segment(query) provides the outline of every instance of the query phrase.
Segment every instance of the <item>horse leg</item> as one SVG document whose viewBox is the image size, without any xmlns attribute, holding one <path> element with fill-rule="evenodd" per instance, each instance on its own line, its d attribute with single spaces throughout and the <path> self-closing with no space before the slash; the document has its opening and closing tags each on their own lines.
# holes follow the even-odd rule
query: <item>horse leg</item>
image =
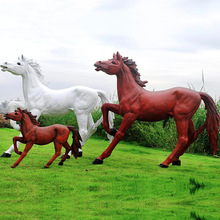
<svg viewBox="0 0 220 220">
<path fill-rule="evenodd" d="M 81 144 L 82 148 L 83 147 L 90 136 L 91 136 L 88 131 L 88 127 L 89 117 L 88 119 L 89 115 L 84 113 L 82 114 L 76 114 L 77 121 L 79 129 L 79 133 L 82 139 Z M 82 155 L 82 149 L 79 149 L 79 155 L 78 153 L 77 157 L 81 157 Z M 69 155 L 71 154 L 70 152 Z"/>
<path fill-rule="evenodd" d="M 49 167 L 57 157 L 61 155 L 62 144 L 59 143 L 55 141 L 54 143 L 55 149 L 55 154 L 54 155 L 44 167 L 45 168 L 49 168 Z"/>
<path fill-rule="evenodd" d="M 124 136 L 126 131 L 129 129 L 136 119 L 137 117 L 138 116 L 132 113 L 127 113 L 124 117 L 121 124 L 119 129 L 115 135 L 114 139 L 113 140 L 110 144 L 108 148 L 97 158 L 91 163 L 96 164 L 102 164 L 104 159 L 110 156 L 116 145 L 122 140 Z"/>
<path fill-rule="evenodd" d="M 117 131 L 115 128 L 110 128 L 109 125 L 109 111 L 116 113 L 114 114 L 119 114 L 119 106 L 118 104 L 104 103 L 101 108 L 103 116 L 103 127 L 105 131 L 109 134 L 113 136 L 115 136 L 115 135 Z"/>
<path fill-rule="evenodd" d="M 168 165 L 172 162 L 177 161 L 179 159 L 179 155 L 184 151 L 184 149 L 188 142 L 188 136 L 189 120 L 176 120 L 176 124 L 178 135 L 178 141 L 176 146 L 172 153 L 170 154 L 164 162 L 159 165 L 160 167 L 164 168 L 168 168 Z"/>
<path fill-rule="evenodd" d="M 178 156 L 178 159 L 173 162 L 172 165 L 175 165 L 180 166 L 181 164 L 181 160 L 180 162 L 179 157 L 183 155 L 188 148 L 197 138 L 196 136 L 195 138 L 195 131 L 196 131 L 193 123 L 192 118 L 189 122 L 189 126 L 188 135 L 189 139 L 187 144 L 184 147 Z"/>
<path fill-rule="evenodd" d="M 19 164 L 23 158 L 27 155 L 28 151 L 32 148 L 33 144 L 34 143 L 30 142 L 28 143 L 27 143 L 24 150 L 19 158 L 11 167 L 12 168 L 14 168 L 19 165 Z"/>
<path fill-rule="evenodd" d="M 12 153 L 14 150 L 14 144 L 12 144 L 8 150 L 4 152 L 1 156 L 2 157 L 10 158 Z M 17 150 L 19 148 L 20 142 L 17 142 Z M 19 137 L 22 137 L 22 133 L 21 134 L 20 132 Z"/>
<path fill-rule="evenodd" d="M 66 150 L 64 155 L 63 155 L 61 160 L 58 165 L 63 165 L 63 163 L 66 159 L 70 150 L 71 150 L 71 148 L 67 141 L 63 144 L 63 146 Z"/>
<path fill-rule="evenodd" d="M 97 127 L 100 125 L 103 120 L 103 116 L 101 116 L 99 120 L 94 123 L 94 122 L 91 112 L 88 116 L 88 131 L 89 137 L 87 138 L 89 138 L 97 131 Z M 113 136 L 108 134 L 109 133 L 105 133 L 107 134 L 107 138 L 109 139 L 110 143 L 112 142 L 113 138 Z M 112 125 L 112 122 L 111 123 Z"/>
<path fill-rule="evenodd" d="M 89 113 L 88 116 L 88 127 L 87 125 L 89 135 L 90 135 L 88 138 L 88 140 L 90 136 L 91 138 L 91 134 L 92 135 L 97 131 L 97 127 L 101 124 L 102 120 L 101 119 L 98 123 L 98 120 L 95 124 L 91 113 Z"/>
<path fill-rule="evenodd" d="M 87 137 L 88 130 L 87 132 L 88 119 L 88 115 L 84 113 L 85 114 L 79 114 L 75 113 L 79 129 L 79 132 L 82 139 L 81 144 L 82 148 L 85 144 L 88 138 Z M 77 157 L 82 157 L 82 149 L 79 149 L 79 153 L 78 153 Z M 67 159 L 70 159 L 71 155 L 71 150 L 68 154 Z M 60 157 L 62 158 L 64 155 L 64 154 Z"/>
<path fill-rule="evenodd" d="M 98 125 L 102 122 L 98 123 L 94 123 L 94 121 L 92 117 L 91 113 L 88 113 L 87 117 L 86 115 L 87 119 L 87 125 L 83 125 L 86 126 L 87 126 L 87 133 L 84 134 L 84 143 L 96 132 Z M 79 132 L 80 134 L 80 131 Z"/>
</svg>

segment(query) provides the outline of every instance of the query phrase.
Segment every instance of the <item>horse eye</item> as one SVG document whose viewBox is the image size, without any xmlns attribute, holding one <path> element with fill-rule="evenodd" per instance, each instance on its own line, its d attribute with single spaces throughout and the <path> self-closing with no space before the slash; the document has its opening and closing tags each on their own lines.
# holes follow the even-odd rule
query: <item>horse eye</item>
<svg viewBox="0 0 220 220">
<path fill-rule="evenodd" d="M 17 111 L 16 113 L 15 111 L 15 115 L 18 115 Z"/>
<path fill-rule="evenodd" d="M 116 62 L 114 61 L 112 61 L 112 64 L 116 64 Z"/>
<path fill-rule="evenodd" d="M 19 63 L 18 61 L 17 65 L 21 65 L 20 61 Z"/>
</svg>

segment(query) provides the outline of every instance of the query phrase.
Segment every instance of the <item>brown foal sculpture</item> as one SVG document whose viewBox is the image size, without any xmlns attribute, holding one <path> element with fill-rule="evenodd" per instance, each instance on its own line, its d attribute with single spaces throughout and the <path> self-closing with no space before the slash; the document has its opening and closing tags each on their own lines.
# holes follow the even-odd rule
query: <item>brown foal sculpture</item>
<svg viewBox="0 0 220 220">
<path fill-rule="evenodd" d="M 28 151 L 32 148 L 33 144 L 43 145 L 48 144 L 51 142 L 54 142 L 55 149 L 55 153 L 51 160 L 46 164 L 44 168 L 48 168 L 53 162 L 61 153 L 62 145 L 66 150 L 66 151 L 59 164 L 59 165 L 63 165 L 64 160 L 65 161 L 68 154 L 71 149 L 72 153 L 77 160 L 78 149 L 81 148 L 80 140 L 81 140 L 80 134 L 76 128 L 72 126 L 68 126 L 57 124 L 51 126 L 45 127 L 39 127 L 39 123 L 37 122 L 36 117 L 26 110 L 22 110 L 19 108 L 14 112 L 5 114 L 5 119 L 11 119 L 15 121 L 19 121 L 21 125 L 20 125 L 22 137 L 14 137 L 13 139 L 14 149 L 17 154 L 21 155 L 19 158 L 11 167 L 14 168 L 19 165 L 22 159 L 27 155 Z M 21 142 L 26 144 L 25 148 L 23 152 L 19 152 L 17 146 L 17 141 Z M 71 130 L 73 134 L 73 142 L 71 148 L 67 141 Z"/>
<path fill-rule="evenodd" d="M 102 71 L 110 75 L 116 75 L 117 79 L 117 88 L 119 104 L 114 104 L 106 103 L 102 105 L 103 121 L 103 127 L 108 134 L 114 135 L 114 139 L 106 150 L 97 158 L 93 162 L 93 164 L 102 164 L 104 159 L 110 156 L 115 147 L 124 136 L 126 132 L 136 120 L 153 122 L 163 120 L 173 116 L 176 124 L 178 135 L 178 141 L 176 146 L 172 153 L 159 166 L 166 169 L 171 162 L 174 165 L 181 165 L 179 158 L 196 139 L 201 132 L 206 128 L 214 155 L 218 148 L 218 134 L 219 116 L 216 105 L 211 97 L 207 94 L 203 92 L 198 92 L 185 88 L 178 87 L 162 91 L 148 91 L 143 88 L 148 81 L 140 81 L 140 75 L 137 70 L 136 65 L 132 60 L 122 56 L 118 53 L 114 54 L 112 59 L 105 61 L 99 61 L 95 63 L 96 71 Z M 192 118 L 200 105 L 202 99 L 205 104 L 205 107 L 207 111 L 207 116 L 203 125 L 197 130 L 195 130 Z M 123 120 L 118 130 L 109 127 L 108 118 L 108 112 L 110 111 L 123 116 Z"/>
</svg>

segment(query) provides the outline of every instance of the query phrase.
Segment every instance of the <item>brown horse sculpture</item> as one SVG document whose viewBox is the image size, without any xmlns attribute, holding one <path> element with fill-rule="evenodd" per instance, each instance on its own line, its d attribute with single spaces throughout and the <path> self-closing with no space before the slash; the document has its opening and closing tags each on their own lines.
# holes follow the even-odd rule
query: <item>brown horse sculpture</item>
<svg viewBox="0 0 220 220">
<path fill-rule="evenodd" d="M 106 132 L 115 136 L 108 148 L 97 158 L 93 162 L 93 164 L 102 164 L 104 159 L 110 156 L 113 150 L 118 143 L 124 136 L 126 132 L 136 120 L 153 122 L 162 120 L 173 117 L 176 123 L 178 135 L 178 141 L 176 146 L 172 153 L 159 166 L 166 169 L 170 163 L 180 166 L 181 163 L 179 158 L 196 139 L 201 132 L 206 128 L 214 155 L 217 150 L 219 150 L 217 145 L 218 139 L 218 134 L 219 116 L 216 105 L 210 96 L 203 92 L 198 92 L 185 88 L 178 87 L 162 91 L 147 91 L 143 88 L 148 81 L 140 81 L 140 75 L 137 70 L 135 62 L 117 53 L 113 55 L 113 59 L 105 61 L 99 61 L 95 63 L 96 71 L 102 71 L 110 75 L 116 75 L 117 79 L 117 88 L 119 104 L 104 103 L 102 107 L 103 119 L 103 126 Z M 197 130 L 195 130 L 192 118 L 200 105 L 202 99 L 204 101 L 207 112 L 207 116 L 203 125 Z M 118 131 L 115 129 L 109 127 L 108 118 L 108 112 L 110 111 L 123 116 L 123 120 Z"/>
<path fill-rule="evenodd" d="M 54 142 L 55 149 L 55 153 L 51 160 L 46 164 L 44 168 L 48 168 L 53 162 L 61 153 L 62 145 L 66 150 L 66 151 L 59 164 L 59 165 L 63 165 L 64 160 L 65 161 L 68 154 L 71 149 L 72 153 L 77 160 L 78 149 L 82 147 L 80 143 L 81 138 L 79 133 L 76 128 L 72 126 L 68 126 L 57 124 L 51 126 L 45 127 L 39 127 L 39 123 L 36 121 L 36 117 L 26 110 L 22 110 L 19 108 L 14 112 L 5 114 L 5 118 L 20 122 L 21 132 L 23 136 L 21 137 L 14 137 L 13 139 L 14 149 L 17 154 L 21 155 L 17 161 L 13 164 L 12 168 L 15 168 L 27 154 L 34 144 L 43 145 L 51 143 L 49 142 Z M 26 144 L 25 148 L 23 152 L 19 152 L 17 146 L 17 141 L 21 142 Z M 67 141 L 69 136 L 71 130 L 73 134 L 73 142 L 71 148 Z"/>
</svg>

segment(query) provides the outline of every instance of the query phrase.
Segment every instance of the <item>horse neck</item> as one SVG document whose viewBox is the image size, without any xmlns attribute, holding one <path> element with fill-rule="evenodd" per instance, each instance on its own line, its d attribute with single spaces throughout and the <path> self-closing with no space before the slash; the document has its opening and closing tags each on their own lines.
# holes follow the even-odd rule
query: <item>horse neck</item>
<svg viewBox="0 0 220 220">
<path fill-rule="evenodd" d="M 30 128 L 34 126 L 34 125 L 29 116 L 25 114 L 23 114 L 23 117 L 21 121 L 21 132 L 23 135 L 24 137 L 25 135 L 30 129 Z"/>
<path fill-rule="evenodd" d="M 29 72 L 28 69 L 26 73 L 23 77 L 23 92 L 26 104 L 27 103 L 30 101 L 35 101 L 33 100 L 34 98 L 38 99 L 46 89 L 47 87 L 44 85 L 42 83 L 36 74 L 33 71 L 35 70 L 30 70 Z M 33 94 L 34 92 L 34 96 Z"/>
<path fill-rule="evenodd" d="M 141 89 L 142 89 L 136 82 L 130 70 L 127 66 L 123 64 L 123 66 L 120 73 L 118 74 L 117 75 L 117 88 L 119 101 L 119 103 L 121 99 L 128 94 L 132 93 L 130 92 L 134 92 L 136 93 Z"/>
</svg>

